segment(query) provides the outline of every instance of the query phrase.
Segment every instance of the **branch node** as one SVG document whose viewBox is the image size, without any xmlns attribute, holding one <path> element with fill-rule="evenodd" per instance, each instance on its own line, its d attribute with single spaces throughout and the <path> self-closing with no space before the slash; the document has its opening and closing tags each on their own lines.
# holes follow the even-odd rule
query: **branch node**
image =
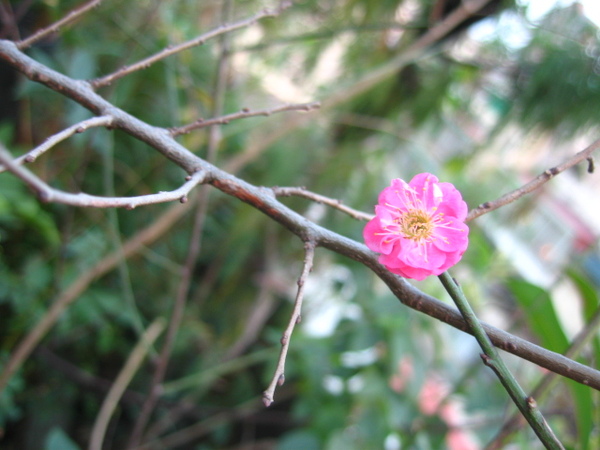
<svg viewBox="0 0 600 450">
<path fill-rule="evenodd" d="M 588 165 L 587 172 L 590 174 L 594 173 L 595 168 L 594 159 L 591 155 L 590 157 L 586 158 Z"/>
<path fill-rule="evenodd" d="M 50 193 L 46 190 L 38 190 L 37 192 L 37 196 L 39 199 L 41 201 L 45 203 L 49 202 L 51 198 L 51 197 Z"/>
<path fill-rule="evenodd" d="M 531 396 L 528 396 L 526 399 L 526 403 L 529 409 L 533 410 L 537 408 L 537 403 L 535 399 Z"/>
</svg>

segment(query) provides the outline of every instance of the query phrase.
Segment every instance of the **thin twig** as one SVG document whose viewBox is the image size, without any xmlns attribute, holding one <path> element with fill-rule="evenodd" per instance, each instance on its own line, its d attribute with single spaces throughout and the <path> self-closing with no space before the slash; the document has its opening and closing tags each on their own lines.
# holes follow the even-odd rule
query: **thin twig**
<svg viewBox="0 0 600 450">
<path fill-rule="evenodd" d="M 69 127 L 47 138 L 44 142 L 25 154 L 13 159 L 13 163 L 17 165 L 34 162 L 38 157 L 59 143 L 76 134 L 81 133 L 90 128 L 97 127 L 109 127 L 113 121 L 113 116 L 104 116 L 94 117 L 80 122 Z M 0 173 L 1 173 L 7 170 L 4 166 L 0 165 Z"/>
<path fill-rule="evenodd" d="M 263 402 L 266 407 L 270 406 L 274 400 L 274 393 L 277 386 L 281 386 L 285 381 L 285 364 L 292 334 L 296 324 L 300 322 L 301 314 L 301 310 L 304 294 L 305 283 L 313 265 L 315 249 L 316 243 L 310 240 L 305 242 L 305 253 L 303 269 L 297 283 L 298 288 L 292 312 L 290 319 L 281 339 L 282 346 L 275 371 L 271 382 L 263 394 Z"/>
<path fill-rule="evenodd" d="M 118 119 L 115 127 L 146 143 L 187 171 L 206 170 L 211 184 L 220 190 L 251 205 L 282 225 L 293 233 L 301 237 L 309 233 L 316 236 L 319 245 L 352 259 L 368 267 L 384 281 L 392 292 L 403 304 L 463 331 L 469 332 L 463 319 L 453 308 L 413 287 L 404 280 L 392 274 L 377 262 L 377 257 L 363 245 L 310 222 L 275 199 L 272 191 L 252 185 L 202 160 L 177 142 L 163 129 L 152 126 L 124 112 L 93 92 L 87 84 L 73 79 L 48 68 L 19 51 L 13 42 L 0 40 L 0 57 L 32 80 L 41 83 L 84 106 L 96 114 L 109 112 Z M 600 372 L 485 324 L 486 331 L 496 346 L 554 372 L 600 391 Z M 63 297 L 60 306 L 54 309 L 54 305 L 15 351 L 0 378 L 0 391 L 4 388 L 6 383 L 64 310 L 65 303 L 69 304 L 74 298 Z M 381 73 L 374 79 L 369 76 L 349 89 L 342 89 L 346 94 L 337 96 L 337 102 L 328 102 L 326 106 L 338 104 L 351 98 L 385 77 Z M 263 150 L 253 146 L 242 156 L 225 165 L 228 171 L 236 171 Z M 303 123 L 297 115 L 279 130 L 259 145 L 263 149 L 267 145 Z M 392 60 L 393 65 L 386 74 L 390 76 L 407 63 L 410 59 Z M 427 41 L 448 29 L 446 25 L 438 28 L 441 24 L 426 33 Z M 89 278 L 77 287 L 89 285 Z M 106 267 L 102 266 L 99 274 L 105 274 Z"/>
<path fill-rule="evenodd" d="M 194 130 L 215 125 L 222 125 L 227 124 L 233 120 L 251 117 L 262 116 L 269 116 L 276 113 L 288 111 L 303 111 L 307 112 L 319 108 L 321 104 L 318 102 L 310 102 L 312 103 L 292 104 L 284 105 L 272 108 L 254 111 L 245 108 L 238 112 L 211 119 L 199 119 L 195 122 L 184 126 L 169 129 L 172 136 L 176 136 L 189 133 Z"/>
<path fill-rule="evenodd" d="M 119 400 L 143 361 L 150 348 L 165 327 L 163 318 L 157 318 L 146 330 L 138 343 L 134 348 L 107 395 L 96 418 L 91 434 L 89 450 L 101 450 L 107 426 L 114 410 Z"/>
<path fill-rule="evenodd" d="M 452 278 L 447 271 L 438 276 L 444 287 L 455 303 L 461 314 L 485 354 L 481 355 L 484 364 L 491 368 L 497 376 L 511 398 L 528 422 L 545 447 L 552 450 L 565 450 L 547 423 L 532 396 L 527 396 L 505 364 L 483 328 L 458 284 Z"/>
<path fill-rule="evenodd" d="M 466 219 L 466 223 L 478 217 L 515 201 L 541 187 L 552 178 L 562 172 L 586 160 L 588 163 L 588 173 L 594 173 L 594 161 L 591 154 L 600 148 L 600 139 L 598 139 L 584 149 L 564 161 L 559 165 L 546 170 L 533 180 L 526 184 L 502 196 L 496 200 L 491 202 L 486 202 L 471 210 Z M 297 196 L 305 198 L 330 206 L 339 210 L 358 220 L 367 221 L 372 219 L 375 216 L 343 205 L 341 200 L 327 197 L 307 190 L 303 187 L 273 187 L 272 190 L 276 196 Z"/>
<path fill-rule="evenodd" d="M 600 148 L 600 138 L 589 145 L 584 149 L 566 160 L 557 166 L 547 169 L 530 182 L 508 193 L 493 201 L 483 203 L 469 212 L 466 221 L 472 220 L 484 214 L 499 208 L 515 201 L 521 197 L 539 188 L 553 177 L 583 161 L 588 159 L 588 165 L 592 153 Z"/>
<path fill-rule="evenodd" d="M 304 187 L 273 187 L 272 189 L 275 195 L 285 197 L 292 196 L 296 196 L 312 200 L 313 201 L 330 206 L 341 211 L 358 220 L 366 221 L 371 220 L 374 216 L 370 214 L 351 208 L 342 204 L 342 200 L 334 199 L 306 190 Z"/>
<path fill-rule="evenodd" d="M 110 208 L 123 207 L 131 210 L 138 206 L 168 202 L 178 200 L 182 203 L 187 202 L 187 196 L 192 189 L 206 180 L 205 172 L 199 171 L 187 177 L 185 183 L 177 189 L 172 191 L 146 195 L 129 197 L 107 197 L 90 195 L 85 193 L 74 194 L 55 189 L 24 167 L 17 165 L 5 148 L 0 143 L 0 161 L 6 169 L 19 178 L 33 190 L 41 201 L 48 202 L 54 202 L 81 207 Z"/>
<path fill-rule="evenodd" d="M 135 63 L 126 66 L 111 74 L 90 81 L 91 86 L 95 89 L 108 85 L 120 78 L 139 70 L 148 68 L 154 63 L 180 52 L 196 46 L 202 45 L 208 40 L 223 34 L 252 25 L 263 18 L 276 16 L 284 9 L 291 5 L 287 3 L 276 9 L 266 9 L 249 18 L 230 24 L 224 24 L 210 31 L 195 38 L 177 45 L 170 46 L 155 54 Z"/>
<path fill-rule="evenodd" d="M 62 27 L 78 19 L 87 12 L 100 4 L 104 0 L 92 0 L 80 7 L 73 10 L 61 19 L 54 23 L 44 28 L 39 30 L 31 36 L 16 43 L 19 50 L 23 50 L 27 48 L 51 34 L 57 32 Z"/>
</svg>

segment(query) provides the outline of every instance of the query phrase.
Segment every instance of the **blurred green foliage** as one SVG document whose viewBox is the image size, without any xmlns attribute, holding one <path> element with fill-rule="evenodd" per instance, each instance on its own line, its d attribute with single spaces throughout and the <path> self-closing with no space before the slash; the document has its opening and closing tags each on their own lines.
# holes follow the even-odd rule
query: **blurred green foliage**
<svg viewBox="0 0 600 450">
<path fill-rule="evenodd" d="M 453 427 L 481 445 L 496 436 L 509 402 L 499 383 L 480 361 L 472 338 L 402 306 L 363 266 L 318 249 L 302 322 L 333 330 L 316 335 L 300 324 L 292 338 L 285 383 L 276 393 L 274 406 L 265 410 L 258 399 L 270 380 L 303 260 L 301 242 L 247 205 L 213 191 L 191 289 L 161 398 L 150 425 L 152 449 L 176 433 L 189 432 L 188 439 L 177 448 L 367 449 L 446 448 Z M 471 208 L 521 184 L 522 178 L 501 164 L 507 130 L 534 131 L 555 140 L 583 135 L 598 124 L 599 85 L 597 29 L 567 7 L 527 30 L 532 36 L 523 48 L 507 48 L 500 38 L 468 41 L 472 20 L 372 89 L 322 112 L 313 112 L 314 119 L 269 146 L 260 146 L 297 113 L 247 119 L 226 125 L 216 164 L 223 167 L 250 148 L 261 148 L 238 173 L 254 185 L 302 186 L 371 213 L 378 192 L 393 179 L 429 170 L 460 187 Z M 144 328 L 158 316 L 170 317 L 190 241 L 193 214 L 185 214 L 160 237 L 92 283 L 63 316 L 0 397 L 0 446 L 7 449 L 72 449 L 85 447 L 100 405 Z M 270 107 L 286 101 L 324 100 L 394 58 L 435 25 L 434 1 L 304 1 L 275 18 L 234 33 L 225 112 Z M 154 205 L 132 210 L 105 211 L 39 203 L 21 183 L 8 174 L 0 174 L 0 370 L 14 348 L 69 286 L 165 214 L 172 205 Z M 218 26 L 221 3 L 181 0 L 166 2 L 147 0 L 127 4 L 107 1 L 73 25 L 30 51 L 32 57 L 74 78 L 93 79 Z M 177 188 L 186 174 L 144 144 L 120 132 L 92 129 L 57 146 L 29 167 L 59 189 L 101 195 L 139 195 Z M 552 303 L 552 289 L 526 280 L 492 234 L 490 222 L 472 223 L 470 248 L 453 272 L 482 316 L 557 351 L 564 351 L 570 339 Z M 103 87 L 99 93 L 117 106 L 155 126 L 174 127 L 208 117 L 215 101 L 213 89 L 219 52 L 214 40 Z M 23 153 L 53 133 L 90 116 L 82 107 L 24 78 L 14 88 L 20 109 L 0 127 L 0 136 L 15 154 Z M 540 405 L 569 448 L 598 448 L 598 393 L 563 381 Z M 124 448 L 151 382 L 160 339 L 121 401 L 108 429 L 105 448 Z M 363 224 L 332 210 L 293 198 L 282 202 L 339 233 L 361 241 Z M 570 280 L 577 288 L 587 322 L 598 308 L 598 290 L 572 254 L 554 280 Z M 23 34 L 61 17 L 80 2 L 35 1 L 22 25 Z M 528 363 L 509 361 L 528 392 L 543 375 Z M 513 2 L 494 2 L 475 22 L 494 21 L 504 11 L 525 19 Z M 204 157 L 208 134 L 199 131 L 179 138 L 192 152 Z M 243 18 L 272 3 L 250 0 L 235 2 L 235 17 Z M 422 405 L 432 382 L 439 387 L 437 409 L 427 413 Z M 521 429 L 511 442 L 523 449 L 536 444 L 532 432 Z M 592 366 L 600 356 L 597 336 L 579 360 Z M 447 299 L 435 278 L 417 285 L 432 295 Z M 501 226 L 516 233 L 520 222 L 510 215 Z M 543 170 L 558 161 L 539 158 L 533 166 Z M 569 35 L 550 26 L 567 18 Z"/>
</svg>

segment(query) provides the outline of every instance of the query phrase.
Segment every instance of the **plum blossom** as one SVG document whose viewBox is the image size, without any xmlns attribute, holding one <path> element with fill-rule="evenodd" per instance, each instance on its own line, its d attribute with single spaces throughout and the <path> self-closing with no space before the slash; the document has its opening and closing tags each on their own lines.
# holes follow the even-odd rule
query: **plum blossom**
<svg viewBox="0 0 600 450">
<path fill-rule="evenodd" d="M 431 275 L 439 275 L 458 262 L 467 248 L 469 228 L 464 222 L 469 211 L 460 193 L 451 183 L 439 182 L 437 177 L 429 173 L 422 173 L 417 175 L 408 183 L 400 179 L 393 179 L 390 186 L 381 191 L 375 210 L 375 216 L 364 228 L 363 234 L 367 247 L 380 254 L 379 261 L 392 272 L 407 278 L 421 280 Z"/>
</svg>

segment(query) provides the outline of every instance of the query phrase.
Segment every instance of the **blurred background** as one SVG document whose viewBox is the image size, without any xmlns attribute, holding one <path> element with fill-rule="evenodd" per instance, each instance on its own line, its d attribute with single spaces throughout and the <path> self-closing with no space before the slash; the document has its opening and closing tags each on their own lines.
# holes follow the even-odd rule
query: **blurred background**
<svg viewBox="0 0 600 450">
<path fill-rule="evenodd" d="M 394 178 L 408 179 L 425 170 L 457 185 L 471 209 L 516 188 L 576 153 L 600 136 L 600 68 L 599 15 L 595 2 L 491 1 L 480 12 L 462 21 L 443 37 L 419 46 L 428 33 L 459 8 L 459 0 L 299 0 L 282 14 L 230 34 L 224 113 L 268 108 L 289 102 L 322 101 L 322 109 L 306 114 L 294 112 L 234 121 L 224 126 L 215 164 L 258 186 L 301 186 L 370 213 L 379 193 Z M 274 404 L 266 410 L 260 399 L 272 375 L 302 267 L 303 244 L 286 230 L 247 205 L 212 190 L 193 281 L 160 396 L 142 440 L 144 448 L 229 449 L 480 449 L 493 440 L 514 407 L 490 370 L 482 364 L 473 338 L 403 306 L 364 266 L 319 248 L 306 291 L 303 319 L 293 336 L 286 368 L 286 383 L 276 391 Z M 85 280 L 76 299 L 0 395 L 0 448 L 64 450 L 86 448 L 101 403 L 144 330 L 159 316 L 169 320 L 190 243 L 196 203 L 145 206 L 131 211 L 84 209 L 41 203 L 11 174 L 0 174 L 0 371 L 19 342 L 73 284 Z M 597 317 L 600 276 L 600 180 L 585 163 L 559 175 L 537 192 L 471 222 L 470 247 L 452 272 L 483 320 L 562 354 L 582 330 L 590 337 L 577 355 L 579 362 L 596 367 L 600 353 Z M 231 9 L 232 22 L 252 15 L 277 2 L 250 0 L 237 1 L 143 0 L 127 3 L 107 0 L 76 23 L 27 51 L 31 57 L 76 79 L 93 79 L 221 25 L 222 9 Z M 141 195 L 179 187 L 184 173 L 155 151 L 121 132 L 95 128 L 63 142 L 28 167 L 58 189 L 108 196 Z M 217 69 L 222 53 L 216 39 L 101 88 L 98 93 L 119 107 L 155 126 L 176 127 L 212 115 Z M 0 139 L 15 156 L 25 153 L 49 136 L 92 115 L 83 107 L 21 76 L 0 61 Z M 600 449 L 600 395 L 588 388 L 561 378 L 537 403 L 567 448 Z M 122 397 L 105 434 L 105 448 L 124 449 L 150 387 L 161 336 Z M 79 1 L 2 1 L 0 38 L 18 39 L 66 15 Z M 288 206 L 335 232 L 360 241 L 364 224 L 332 209 L 300 199 L 282 199 Z M 540 368 L 506 354 L 507 361 L 526 391 L 531 391 L 544 374 Z M 532 431 L 523 427 L 501 444 L 509 448 L 540 448 Z M 179 137 L 181 144 L 205 157 L 209 133 L 201 130 Z M 419 289 L 449 302 L 437 278 L 415 283 Z M 155 233 L 130 255 L 123 250 L 147 231 Z"/>
</svg>

